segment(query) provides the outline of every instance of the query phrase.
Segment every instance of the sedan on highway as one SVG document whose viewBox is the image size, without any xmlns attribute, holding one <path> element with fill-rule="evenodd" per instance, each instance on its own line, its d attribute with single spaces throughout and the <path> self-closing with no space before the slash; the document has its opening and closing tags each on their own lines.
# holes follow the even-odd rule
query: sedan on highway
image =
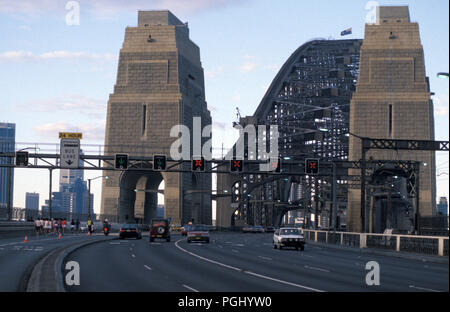
<svg viewBox="0 0 450 312">
<path fill-rule="evenodd" d="M 137 239 L 141 239 L 142 237 L 142 233 L 140 227 L 136 224 L 125 224 L 121 226 L 119 233 L 119 239 L 123 239 L 133 237 Z"/>
<path fill-rule="evenodd" d="M 204 225 L 191 225 L 188 230 L 187 233 L 187 242 L 190 243 L 193 241 L 202 241 L 208 243 L 209 243 L 210 239 L 209 230 L 208 226 Z"/>
<path fill-rule="evenodd" d="M 273 241 L 273 245 L 275 249 L 279 248 L 280 250 L 284 247 L 294 247 L 297 251 L 299 248 L 303 251 L 304 249 L 305 241 L 303 236 L 297 228 L 288 227 L 284 227 L 276 230 L 274 234 Z"/>
<path fill-rule="evenodd" d="M 260 225 L 257 225 L 252 227 L 252 232 L 257 233 L 264 233 L 265 231 L 264 227 Z"/>
</svg>

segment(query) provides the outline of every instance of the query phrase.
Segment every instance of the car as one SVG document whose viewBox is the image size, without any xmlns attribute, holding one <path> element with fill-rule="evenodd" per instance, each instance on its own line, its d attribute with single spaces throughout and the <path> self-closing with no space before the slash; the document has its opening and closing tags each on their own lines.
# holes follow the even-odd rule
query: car
<svg viewBox="0 0 450 312">
<path fill-rule="evenodd" d="M 267 226 L 265 230 L 265 232 L 270 233 L 276 232 L 275 231 L 275 227 L 271 226 Z"/>
<path fill-rule="evenodd" d="M 192 225 L 186 225 L 182 227 L 181 231 L 181 235 L 183 236 L 187 236 L 187 231 L 188 233 L 189 227 Z"/>
<path fill-rule="evenodd" d="M 142 237 L 142 233 L 140 227 L 136 224 L 123 224 L 120 229 L 119 234 L 119 239 L 123 239 L 133 237 L 137 239 L 141 239 Z"/>
<path fill-rule="evenodd" d="M 170 223 L 168 219 L 158 218 L 156 219 L 152 219 L 151 224 L 149 236 L 150 236 L 150 242 L 153 242 L 155 238 L 165 239 L 169 243 L 171 238 L 170 235 Z"/>
<path fill-rule="evenodd" d="M 274 232 L 273 241 L 273 246 L 275 249 L 279 248 L 280 250 L 284 247 L 293 247 L 297 250 L 304 250 L 305 240 L 303 236 L 297 228 L 291 227 L 285 227 L 278 229 Z"/>
<path fill-rule="evenodd" d="M 202 241 L 208 243 L 210 242 L 209 228 L 205 225 L 191 225 L 188 230 L 187 233 L 187 242 L 190 243 L 193 241 Z"/>
<path fill-rule="evenodd" d="M 249 233 L 253 231 L 253 227 L 251 226 L 245 226 L 242 228 L 242 232 L 245 233 Z"/>
<path fill-rule="evenodd" d="M 252 227 L 252 232 L 255 233 L 263 233 L 265 232 L 264 227 L 260 225 L 257 225 Z"/>
</svg>

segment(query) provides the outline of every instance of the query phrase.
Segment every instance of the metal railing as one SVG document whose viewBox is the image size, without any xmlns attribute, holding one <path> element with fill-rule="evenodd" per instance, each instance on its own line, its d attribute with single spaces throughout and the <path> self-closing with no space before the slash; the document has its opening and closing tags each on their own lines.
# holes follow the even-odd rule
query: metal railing
<svg viewBox="0 0 450 312">
<path fill-rule="evenodd" d="M 429 255 L 448 256 L 449 237 L 439 236 L 425 236 L 409 235 L 387 234 L 360 233 L 348 232 L 333 232 L 302 229 L 305 240 L 330 244 L 347 246 L 352 247 L 389 250 L 399 252 L 411 252 Z"/>
</svg>

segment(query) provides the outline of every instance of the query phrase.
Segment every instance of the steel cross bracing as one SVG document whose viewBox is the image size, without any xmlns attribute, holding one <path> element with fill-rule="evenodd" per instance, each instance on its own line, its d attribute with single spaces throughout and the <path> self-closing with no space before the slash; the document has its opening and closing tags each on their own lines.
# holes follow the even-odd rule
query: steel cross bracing
<svg viewBox="0 0 450 312">
<path fill-rule="evenodd" d="M 355 88 L 359 67 L 359 59 L 361 40 L 329 40 L 327 41 L 312 41 L 299 48 L 289 59 L 280 71 L 262 101 L 255 114 L 258 124 L 277 125 L 279 134 L 279 151 L 282 156 L 286 156 L 300 160 L 307 158 L 318 158 L 322 161 L 331 161 L 337 159 L 344 160 L 348 159 L 348 143 L 350 99 Z M 320 192 L 327 181 L 324 176 L 322 179 L 304 179 L 299 183 L 300 187 L 307 188 Z M 257 195 L 262 199 L 274 197 L 271 188 L 261 188 Z M 243 213 L 242 217 L 249 223 L 259 222 L 248 217 Z M 272 189 L 281 189 L 280 182 L 268 182 L 277 184 Z M 242 193 L 247 193 L 244 182 L 242 188 Z M 260 210 L 263 206 L 256 204 L 256 209 Z M 257 180 L 265 179 L 257 177 Z"/>
<path fill-rule="evenodd" d="M 360 216 L 362 232 L 367 232 L 367 227 L 366 216 L 367 212 L 366 201 L 366 172 L 367 166 L 366 153 L 371 149 L 407 150 L 438 151 L 449 151 L 449 141 L 414 140 L 382 139 L 362 137 L 356 136 L 362 140 L 361 147 L 361 151 L 362 155 L 360 163 L 361 165 L 361 181 L 360 185 L 361 193 L 361 210 Z M 414 169 L 410 170 L 410 181 L 414 180 L 414 193 L 416 201 L 415 210 L 415 230 L 418 234 L 420 230 L 420 219 L 421 215 L 420 211 L 419 184 L 420 162 L 413 162 Z M 408 182 L 410 186 L 413 182 Z"/>
</svg>

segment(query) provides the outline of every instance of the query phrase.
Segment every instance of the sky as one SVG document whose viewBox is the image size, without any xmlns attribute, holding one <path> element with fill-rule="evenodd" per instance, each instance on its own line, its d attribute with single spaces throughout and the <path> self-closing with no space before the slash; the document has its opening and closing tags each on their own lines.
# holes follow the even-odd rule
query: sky
<svg viewBox="0 0 450 312">
<path fill-rule="evenodd" d="M 60 0 L 0 0 L 0 122 L 16 123 L 16 140 L 21 148 L 41 142 L 40 149 L 59 152 L 58 132 L 83 132 L 82 146 L 87 151 L 96 151 L 99 147 L 86 145 L 100 145 L 104 143 L 104 137 L 107 102 L 116 80 L 118 57 L 127 26 L 137 26 L 137 10 L 169 10 L 189 26 L 191 39 L 200 47 L 201 59 L 205 74 L 206 99 L 213 118 L 213 145 L 216 155 L 220 155 L 222 146 L 230 148 L 239 135 L 232 128 L 232 122 L 236 120 L 236 106 L 243 116 L 252 115 L 278 71 L 291 54 L 301 45 L 314 38 L 337 39 L 363 39 L 365 23 L 373 20 L 376 5 L 409 5 L 411 20 L 418 22 L 425 55 L 426 71 L 434 95 L 436 140 L 449 140 L 449 80 L 435 78 L 438 72 L 449 72 L 449 0 L 417 0 L 383 1 L 348 0 L 344 1 L 326 0 L 311 1 L 301 0 L 130 0 L 65 1 Z M 25 207 L 25 192 L 40 192 L 40 206 L 48 196 L 49 172 L 42 169 L 15 169 L 14 207 Z M 437 171 L 437 196 L 448 196 L 449 164 L 448 153 L 439 152 L 436 159 Z M 92 181 L 95 213 L 100 212 L 101 179 Z M 53 173 L 53 191 L 58 191 L 59 171 Z M 92 178 L 102 175 L 100 171 L 85 171 L 85 178 Z M 341 38 L 341 31 L 352 27 L 353 34 Z"/>
</svg>

